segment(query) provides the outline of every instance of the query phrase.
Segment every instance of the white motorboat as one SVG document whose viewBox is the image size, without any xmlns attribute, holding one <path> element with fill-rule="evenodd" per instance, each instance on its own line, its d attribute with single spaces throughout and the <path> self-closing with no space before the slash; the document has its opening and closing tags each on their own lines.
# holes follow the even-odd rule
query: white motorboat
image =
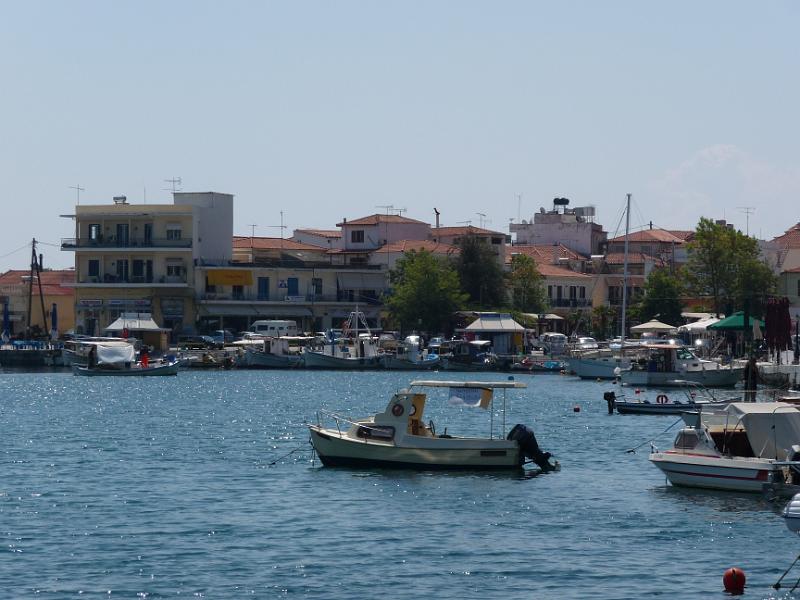
<svg viewBox="0 0 800 600">
<path fill-rule="evenodd" d="M 294 368 L 303 366 L 303 350 L 314 338 L 302 336 L 282 336 L 277 338 L 264 338 L 262 343 L 248 348 L 241 356 L 237 362 L 237 367 L 248 368 Z"/>
<path fill-rule="evenodd" d="M 619 350 L 613 350 L 606 348 L 602 349 L 575 352 L 566 360 L 569 372 L 586 379 L 616 379 L 621 371 L 631 367 L 631 357 L 622 355 Z"/>
<path fill-rule="evenodd" d="M 642 348 L 645 353 L 632 363 L 629 369 L 620 371 L 620 379 L 624 385 L 635 386 L 652 386 L 661 387 L 680 386 L 688 381 L 708 387 L 733 387 L 742 379 L 743 369 L 699 358 L 688 348 L 682 345 L 665 343 L 647 345 Z"/>
<path fill-rule="evenodd" d="M 782 512 L 782 516 L 784 519 L 787 527 L 791 532 L 800 533 L 800 493 L 794 495 L 784 508 Z"/>
<path fill-rule="evenodd" d="M 505 409 L 505 390 L 525 388 L 525 384 L 512 381 L 491 382 L 435 381 L 413 381 L 409 388 L 400 391 L 392 396 L 384 411 L 367 418 L 353 421 L 335 414 L 326 414 L 336 422 L 335 427 L 323 427 L 318 413 L 318 424 L 310 425 L 311 441 L 323 464 L 328 466 L 375 467 L 430 469 L 519 469 L 530 459 L 543 471 L 552 471 L 558 466 L 549 462 L 550 454 L 541 451 L 532 430 L 522 425 L 516 425 L 506 437 L 495 437 L 494 430 L 493 391 L 503 389 L 503 404 Z M 449 392 L 449 404 L 490 408 L 489 437 L 463 437 L 437 431 L 433 421 L 423 422 L 427 396 L 417 388 L 447 388 Z M 506 430 L 504 409 L 502 431 Z"/>
<path fill-rule="evenodd" d="M 730 397 L 723 397 L 700 385 L 687 381 L 676 381 L 684 386 L 679 392 L 649 394 L 637 388 L 634 392 L 627 388 L 629 392 L 618 397 L 614 391 L 606 391 L 603 396 L 608 404 L 609 415 L 615 411 L 620 414 L 645 414 L 652 415 L 659 414 L 678 415 L 685 412 L 698 411 L 706 412 L 723 409 L 732 402 L 741 401 L 741 395 L 736 395 L 732 391 Z"/>
<path fill-rule="evenodd" d="M 426 370 L 438 368 L 440 364 L 440 359 L 438 354 L 420 350 L 420 337 L 415 335 L 406 337 L 402 344 L 397 345 L 394 353 L 388 352 L 383 355 L 381 360 L 384 368 L 391 370 Z"/>
<path fill-rule="evenodd" d="M 73 362 L 72 369 L 74 375 L 85 376 L 154 376 L 177 375 L 180 364 L 178 361 L 157 361 L 137 362 L 134 345 L 126 342 L 104 341 L 88 342 L 90 347 L 86 356 L 88 365 L 82 366 Z"/>
<path fill-rule="evenodd" d="M 800 413 L 794 406 L 781 402 L 759 403 L 730 403 L 724 410 L 707 413 L 683 413 L 687 425 L 678 434 L 671 449 L 664 452 L 653 451 L 649 460 L 664 473 L 672 485 L 679 486 L 749 492 L 762 492 L 765 484 L 782 483 L 789 477 L 793 479 L 800 462 L 796 460 L 800 455 Z"/>
</svg>

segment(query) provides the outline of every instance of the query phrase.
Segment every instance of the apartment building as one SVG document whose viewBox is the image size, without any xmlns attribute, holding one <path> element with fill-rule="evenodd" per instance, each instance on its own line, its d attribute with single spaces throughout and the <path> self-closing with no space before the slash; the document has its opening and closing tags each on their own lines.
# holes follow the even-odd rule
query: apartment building
<svg viewBox="0 0 800 600">
<path fill-rule="evenodd" d="M 77 205 L 74 213 L 75 237 L 62 239 L 61 250 L 75 252 L 75 323 L 77 333 L 98 334 L 124 312 L 149 312 L 159 326 L 172 330 L 173 334 L 193 330 L 195 321 L 194 282 L 196 266 L 207 264 L 225 264 L 232 258 L 233 195 L 214 192 L 193 193 L 175 192 L 172 204 L 130 204 L 125 196 L 115 197 L 111 204 Z"/>
</svg>

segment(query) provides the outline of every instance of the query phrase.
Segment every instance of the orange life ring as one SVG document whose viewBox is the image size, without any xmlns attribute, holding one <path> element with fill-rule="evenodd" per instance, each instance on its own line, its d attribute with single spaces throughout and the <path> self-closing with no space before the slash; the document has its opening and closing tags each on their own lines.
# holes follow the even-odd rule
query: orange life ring
<svg viewBox="0 0 800 600">
<path fill-rule="evenodd" d="M 665 404 L 669 403 L 669 400 L 666 394 L 661 394 L 657 396 L 656 400 L 658 404 Z"/>
<path fill-rule="evenodd" d="M 404 412 L 404 407 L 400 404 L 395 404 L 392 408 L 392 414 L 397 417 L 398 417 L 402 416 Z"/>
</svg>

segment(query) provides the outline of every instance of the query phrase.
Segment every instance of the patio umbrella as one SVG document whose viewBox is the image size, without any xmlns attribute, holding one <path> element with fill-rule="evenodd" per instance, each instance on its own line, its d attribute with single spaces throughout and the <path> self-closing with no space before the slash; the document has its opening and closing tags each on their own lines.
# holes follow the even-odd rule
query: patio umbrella
<svg viewBox="0 0 800 600">
<path fill-rule="evenodd" d="M 7 343 L 10 338 L 10 326 L 9 305 L 7 299 L 3 304 L 3 322 L 2 335 L 1 335 L 3 343 Z"/>
<path fill-rule="evenodd" d="M 58 337 L 58 324 L 57 307 L 56 303 L 53 302 L 51 312 L 51 328 L 50 335 L 52 340 L 56 340 Z"/>
<path fill-rule="evenodd" d="M 745 331 L 744 316 L 744 311 L 739 311 L 713 324 L 709 325 L 707 329 L 713 331 Z M 749 317 L 748 331 L 752 328 L 753 324 L 757 323 L 760 328 L 764 328 L 764 322 L 753 317 Z"/>
<path fill-rule="evenodd" d="M 667 333 L 676 331 L 675 326 L 673 326 L 654 319 L 645 323 L 631 327 L 630 332 L 643 333 L 647 332 L 658 333 Z"/>
</svg>

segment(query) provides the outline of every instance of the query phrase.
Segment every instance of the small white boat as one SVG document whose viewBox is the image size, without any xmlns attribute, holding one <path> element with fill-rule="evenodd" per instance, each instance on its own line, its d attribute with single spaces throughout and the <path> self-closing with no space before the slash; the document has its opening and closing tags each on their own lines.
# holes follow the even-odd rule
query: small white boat
<svg viewBox="0 0 800 600">
<path fill-rule="evenodd" d="M 788 529 L 793 532 L 797 533 L 800 532 L 800 493 L 794 495 L 784 508 L 782 512 L 782 516 Z"/>
<path fill-rule="evenodd" d="M 260 344 L 249 347 L 241 356 L 237 362 L 237 367 L 248 368 L 263 368 L 267 369 L 278 368 L 295 368 L 303 366 L 303 348 L 312 342 L 314 338 L 301 336 L 283 336 L 276 338 L 264 338 Z"/>
<path fill-rule="evenodd" d="M 668 393 L 649 394 L 644 390 L 636 389 L 618 397 L 614 391 L 606 391 L 603 396 L 608 404 L 609 415 L 615 410 L 620 414 L 643 414 L 654 415 L 658 414 L 677 415 L 685 412 L 698 411 L 706 412 L 723 409 L 732 402 L 741 401 L 741 396 L 720 397 L 704 387 L 689 381 L 677 381 L 684 386 L 682 390 Z"/>
<path fill-rule="evenodd" d="M 305 368 L 354 370 L 377 369 L 382 368 L 378 339 L 370 333 L 364 313 L 356 309 L 347 319 L 343 328 L 341 337 L 333 337 L 332 332 L 320 349 L 303 348 L 303 360 Z M 360 327 L 364 329 L 365 333 L 359 333 Z"/>
<path fill-rule="evenodd" d="M 133 364 L 128 367 L 98 366 L 99 367 L 85 367 L 73 364 L 73 374 L 81 376 L 166 376 L 177 375 L 180 365 L 179 361 L 174 361 L 145 367 L 138 364 Z"/>
<path fill-rule="evenodd" d="M 796 470 L 800 465 L 796 459 L 800 453 L 796 444 L 800 443 L 800 412 L 794 406 L 781 402 L 761 403 L 738 403 L 730 403 L 724 410 L 707 413 L 683 413 L 687 425 L 678 434 L 671 449 L 664 452 L 655 451 L 649 456 L 650 461 L 664 473 L 672 485 L 679 486 L 747 492 L 762 492 L 765 484 L 783 483 L 792 470 Z"/>
<path fill-rule="evenodd" d="M 504 389 L 503 402 L 505 403 L 505 389 L 526 388 L 525 384 L 511 381 L 493 382 L 431 381 L 413 381 L 408 389 L 402 390 L 392 396 L 384 411 L 367 418 L 353 421 L 334 414 L 328 414 L 336 423 L 335 427 L 322 427 L 319 415 L 317 424 L 310 425 L 311 442 L 323 464 L 327 466 L 373 467 L 433 469 L 520 469 L 528 459 L 535 462 L 542 471 L 552 471 L 558 466 L 549 462 L 550 454 L 541 451 L 532 430 L 522 425 L 516 425 L 506 437 L 494 435 L 494 420 L 490 420 L 489 437 L 464 437 L 438 432 L 433 422 L 425 423 L 423 416 L 428 396 L 415 388 L 449 388 L 449 404 L 480 407 L 492 409 L 494 389 Z"/>
<path fill-rule="evenodd" d="M 73 374 L 81 376 L 158 376 L 177 375 L 180 364 L 180 361 L 152 361 L 146 366 L 136 362 L 135 350 L 133 344 L 113 342 L 92 342 L 87 355 L 87 367 L 76 364 L 72 365 Z"/>
<path fill-rule="evenodd" d="M 420 351 L 420 340 L 419 336 L 407 336 L 403 342 L 397 346 L 394 353 L 388 352 L 382 356 L 381 361 L 384 368 L 391 370 L 426 370 L 438 368 L 440 365 L 440 360 L 438 354 Z"/>
</svg>

